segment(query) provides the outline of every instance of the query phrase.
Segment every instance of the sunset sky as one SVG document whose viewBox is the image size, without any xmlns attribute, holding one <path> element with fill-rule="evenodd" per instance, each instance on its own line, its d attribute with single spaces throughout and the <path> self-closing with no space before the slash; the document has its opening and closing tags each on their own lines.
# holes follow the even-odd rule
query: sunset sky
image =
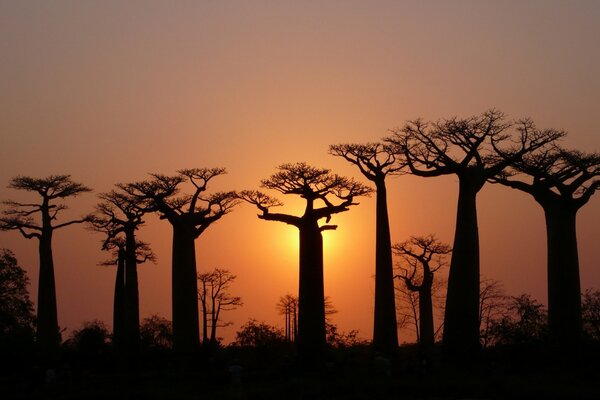
<svg viewBox="0 0 600 400">
<path fill-rule="evenodd" d="M 110 190 L 115 183 L 145 179 L 149 171 L 170 174 L 181 168 L 226 166 L 228 174 L 213 181 L 213 190 L 254 189 L 282 163 L 302 161 L 365 181 L 354 167 L 326 153 L 330 143 L 377 141 L 407 120 L 473 116 L 494 107 L 514 118 L 530 117 L 541 127 L 568 130 L 565 146 L 591 152 L 600 151 L 600 2 L 596 1 L 132 1 L 0 1 L 0 199 L 26 200 L 34 197 L 6 188 L 11 176 L 67 174 L 95 190 L 70 202 L 65 219 L 92 211 L 98 193 Z M 297 292 L 298 269 L 297 232 L 289 225 L 259 220 L 253 207 L 243 204 L 206 231 L 197 242 L 198 271 L 226 267 L 238 276 L 232 292 L 242 297 L 245 306 L 224 316 L 235 322 L 219 334 L 229 341 L 248 317 L 284 326 L 274 307 L 280 295 Z M 502 281 L 509 294 L 529 293 L 542 302 L 546 302 L 545 231 L 542 209 L 526 194 L 487 184 L 478 197 L 482 275 Z M 325 289 L 339 313 L 332 318 L 342 330 L 358 329 L 364 338 L 371 337 L 374 288 L 374 198 L 363 198 L 358 206 L 332 220 L 340 228 L 325 233 Z M 99 319 L 111 324 L 115 269 L 96 265 L 108 256 L 99 250 L 102 237 L 78 225 L 57 232 L 53 237 L 60 326 L 70 331 L 86 320 Z M 392 241 L 400 242 L 412 235 L 434 233 L 443 241 L 452 244 L 458 180 L 453 176 L 429 179 L 403 176 L 388 180 Z M 169 224 L 151 215 L 138 236 L 152 245 L 159 262 L 139 267 L 141 316 L 171 314 L 170 263 L 171 233 Z M 600 288 L 600 203 L 599 194 L 579 212 L 578 231 L 582 288 Z M 37 291 L 37 241 L 23 239 L 17 232 L 0 232 L 0 247 L 10 248 L 30 276 L 33 300 Z M 290 212 L 301 211 L 294 200 L 281 197 Z M 402 333 L 400 341 L 412 340 Z"/>
</svg>

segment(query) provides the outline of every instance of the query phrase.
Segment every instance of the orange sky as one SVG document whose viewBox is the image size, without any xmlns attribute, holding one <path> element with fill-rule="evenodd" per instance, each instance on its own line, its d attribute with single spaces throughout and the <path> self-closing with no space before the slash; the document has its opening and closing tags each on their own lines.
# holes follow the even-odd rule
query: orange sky
<svg viewBox="0 0 600 400">
<path fill-rule="evenodd" d="M 515 118 L 531 116 L 540 127 L 562 128 L 570 132 L 565 144 L 585 151 L 600 151 L 600 120 L 596 117 L 600 94 L 600 24 L 600 3 L 593 1 L 460 2 L 335 1 L 291 2 L 281 1 L 173 2 L 0 1 L 0 199 L 21 197 L 4 186 L 17 174 L 37 176 L 67 173 L 99 192 L 110 190 L 114 183 L 143 179 L 147 172 L 171 173 L 180 168 L 225 166 L 230 174 L 215 181 L 214 189 L 254 189 L 283 162 L 304 161 L 362 179 L 356 170 L 339 159 L 326 155 L 329 143 L 375 141 L 408 119 L 468 116 L 495 107 Z M 228 339 L 250 317 L 282 325 L 274 307 L 279 296 L 297 290 L 297 254 L 293 227 L 258 220 L 254 208 L 244 204 L 211 228 L 197 242 L 199 271 L 226 267 L 239 276 L 233 290 L 244 299 L 245 307 L 229 315 L 236 323 L 221 333 Z M 502 280 L 510 294 L 526 292 L 545 302 L 545 235 L 542 210 L 526 195 L 488 184 L 480 194 L 478 202 L 483 275 Z M 339 231 L 326 233 L 325 288 L 339 312 L 334 318 L 342 330 L 359 329 L 364 337 L 371 337 L 374 259 L 374 199 L 363 199 L 358 207 L 333 219 Z M 100 236 L 77 226 L 56 233 L 54 243 L 60 326 L 71 329 L 94 317 L 111 322 L 114 270 L 96 265 L 105 255 L 99 251 Z M 404 176 L 389 181 L 392 239 L 399 242 L 414 234 L 436 233 L 442 240 L 452 243 L 457 190 L 455 177 L 426 179 Z M 160 261 L 140 268 L 141 316 L 157 313 L 170 318 L 170 225 L 153 217 L 139 235 L 151 244 Z M 579 238 L 582 287 L 600 287 L 599 200 L 595 198 L 579 213 Z M 0 234 L 0 246 L 12 249 L 31 277 L 33 298 L 37 289 L 37 244 L 10 232 Z M 71 203 L 70 216 L 89 212 L 96 201 L 94 194 L 87 194 Z"/>
</svg>

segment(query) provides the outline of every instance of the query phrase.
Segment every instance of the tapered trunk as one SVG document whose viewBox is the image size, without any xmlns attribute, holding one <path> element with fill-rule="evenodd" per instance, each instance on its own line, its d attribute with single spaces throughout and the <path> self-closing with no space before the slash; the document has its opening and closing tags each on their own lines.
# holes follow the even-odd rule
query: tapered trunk
<svg viewBox="0 0 600 400">
<path fill-rule="evenodd" d="M 51 245 L 52 239 L 52 229 L 44 229 L 39 240 L 39 256 L 40 264 L 38 294 L 37 325 L 37 341 L 41 354 L 47 359 L 52 360 L 57 356 L 60 343 L 60 336 L 57 318 L 57 307 L 55 281 L 52 249 Z"/>
<path fill-rule="evenodd" d="M 419 314 L 420 336 L 420 344 L 427 349 L 432 347 L 434 343 L 433 307 L 432 302 L 431 283 L 427 284 L 425 282 L 419 291 Z"/>
<path fill-rule="evenodd" d="M 195 235 L 192 229 L 183 224 L 173 224 L 172 280 L 172 306 L 173 328 L 173 342 L 174 350 L 178 352 L 194 352 L 198 350 L 199 342 L 198 292 L 195 253 Z"/>
<path fill-rule="evenodd" d="M 578 255 L 576 232 L 576 215 L 577 209 L 564 204 L 544 206 L 547 233 L 548 291 L 548 319 L 551 338 L 555 343 L 564 348 L 568 348 L 577 345 L 582 337 L 581 296 Z"/>
<path fill-rule="evenodd" d="M 300 227 L 299 270 L 299 300 L 298 331 L 297 342 L 299 355 L 305 361 L 309 363 L 317 360 L 321 357 L 326 345 L 323 267 L 323 242 L 321 232 L 316 222 L 306 222 Z"/>
<path fill-rule="evenodd" d="M 134 356 L 139 352 L 140 342 L 139 311 L 139 297 L 138 282 L 135 238 L 133 229 L 126 231 L 126 240 L 125 287 L 125 347 L 128 354 Z"/>
<path fill-rule="evenodd" d="M 480 278 L 478 226 L 477 221 L 476 196 L 480 187 L 468 179 L 460 177 L 456 227 L 448 281 L 443 338 L 443 346 L 448 356 L 455 359 L 459 357 L 463 360 L 476 353 L 479 348 L 479 322 L 478 318 L 479 306 L 479 282 Z"/>
<path fill-rule="evenodd" d="M 211 328 L 210 343 L 212 344 L 216 344 L 217 340 L 216 334 L 219 315 L 218 311 L 213 311 L 213 314 L 211 320 L 212 323 Z M 215 306 L 213 303 L 213 310 L 215 310 Z"/>
<path fill-rule="evenodd" d="M 201 304 L 202 310 L 202 343 L 207 345 L 208 341 L 208 311 L 207 307 L 206 300 L 203 300 Z M 206 288 L 204 288 L 204 293 L 206 293 Z"/>
<path fill-rule="evenodd" d="M 387 204 L 387 193 L 384 178 L 376 183 L 377 192 L 376 211 L 376 256 L 375 279 L 375 296 L 373 342 L 374 349 L 381 352 L 390 353 L 396 350 L 398 342 L 393 271 L 389 222 Z"/>
<path fill-rule="evenodd" d="M 113 327 L 112 344 L 118 355 L 123 348 L 123 341 L 125 318 L 125 251 L 120 249 L 119 248 L 118 255 L 117 271 L 116 273 L 113 312 Z"/>
</svg>

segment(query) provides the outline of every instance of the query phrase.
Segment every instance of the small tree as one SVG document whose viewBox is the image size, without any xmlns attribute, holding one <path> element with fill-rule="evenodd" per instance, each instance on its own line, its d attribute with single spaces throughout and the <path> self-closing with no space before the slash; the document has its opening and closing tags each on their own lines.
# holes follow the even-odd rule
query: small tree
<svg viewBox="0 0 600 400">
<path fill-rule="evenodd" d="M 487 347 L 491 344 L 493 339 L 492 334 L 492 327 L 508 315 L 511 298 L 505 294 L 503 286 L 501 282 L 493 279 L 482 279 L 480 285 L 480 310 L 479 314 L 480 326 L 480 335 L 482 347 Z"/>
<path fill-rule="evenodd" d="M 403 280 L 407 288 L 411 291 L 419 293 L 418 303 L 419 307 L 419 327 L 417 335 L 420 344 L 425 348 L 429 348 L 435 343 L 435 335 L 433 315 L 432 289 L 434 281 L 434 272 L 447 265 L 446 256 L 452 251 L 449 246 L 438 241 L 433 234 L 423 237 L 412 237 L 406 241 L 393 246 L 394 253 L 400 257 L 399 270 L 397 277 Z"/>
<path fill-rule="evenodd" d="M 262 212 L 258 216 L 262 220 L 283 222 L 299 229 L 299 305 L 297 346 L 300 356 L 306 360 L 319 358 L 324 350 L 326 343 L 324 282 L 323 277 L 323 244 L 322 231 L 333 230 L 338 226 L 328 224 L 333 215 L 350 210 L 349 206 L 356 205 L 354 198 L 370 194 L 371 189 L 353 180 L 333 174 L 327 169 L 316 168 L 303 163 L 295 164 L 284 164 L 278 167 L 279 171 L 269 178 L 262 181 L 262 187 L 274 190 L 286 195 L 298 195 L 306 201 L 306 208 L 302 216 L 270 212 L 271 208 L 283 204 L 278 200 L 258 191 L 244 191 L 239 194 L 241 198 L 257 207 Z M 325 226 L 318 224 L 323 218 L 326 222 Z"/>
<path fill-rule="evenodd" d="M 56 294 L 52 245 L 52 237 L 55 230 L 71 225 L 85 222 L 88 218 L 83 218 L 57 223 L 58 215 L 68 207 L 58 202 L 71 197 L 75 197 L 83 193 L 91 191 L 88 187 L 73 181 L 69 175 L 52 175 L 45 178 L 36 178 L 25 176 L 19 176 L 12 178 L 8 187 L 13 189 L 36 193 L 40 198 L 39 202 L 26 203 L 9 200 L 3 202 L 6 207 L 0 220 L 0 230 L 17 230 L 27 239 L 37 238 L 40 264 L 39 271 L 38 302 L 37 313 L 37 342 L 42 353 L 51 358 L 56 356 L 60 342 L 60 335 L 58 324 Z M 39 220 L 35 220 L 33 215 L 39 215 Z"/>
<path fill-rule="evenodd" d="M 285 342 L 285 336 L 281 330 L 264 322 L 259 322 L 251 318 L 246 324 L 244 324 L 236 334 L 235 345 L 245 347 L 269 347 L 278 345 Z"/>
<path fill-rule="evenodd" d="M 173 339 L 172 322 L 156 314 L 153 315 L 142 320 L 140 325 L 141 345 L 142 349 L 148 351 L 160 351 L 172 349 L 173 345 Z"/>
<path fill-rule="evenodd" d="M 291 343 L 295 340 L 297 332 L 297 316 L 298 298 L 290 294 L 286 294 L 280 298 L 277 304 L 277 310 L 279 314 L 284 316 L 285 334 L 286 340 Z"/>
<path fill-rule="evenodd" d="M 108 351 L 110 334 L 106 325 L 101 320 L 95 320 L 83 323 L 81 328 L 72 332 L 71 336 L 68 340 L 66 344 L 84 356 L 96 356 L 104 354 Z"/>
<path fill-rule="evenodd" d="M 516 297 L 511 297 L 508 309 L 508 315 L 504 317 L 499 321 L 493 322 L 490 328 L 492 340 L 494 344 L 529 344 L 546 340 L 547 334 L 547 313 L 545 307 L 526 293 Z"/>
<path fill-rule="evenodd" d="M 225 269 L 217 268 L 210 272 L 198 274 L 199 288 L 198 294 L 201 304 L 202 312 L 203 334 L 203 344 L 217 345 L 217 339 L 216 333 L 218 327 L 223 327 L 230 326 L 233 322 L 226 322 L 221 320 L 221 312 L 231 311 L 243 305 L 241 297 L 233 296 L 229 293 L 232 284 L 237 276 Z M 208 335 L 208 329 L 210 326 L 210 338 Z"/>
</svg>

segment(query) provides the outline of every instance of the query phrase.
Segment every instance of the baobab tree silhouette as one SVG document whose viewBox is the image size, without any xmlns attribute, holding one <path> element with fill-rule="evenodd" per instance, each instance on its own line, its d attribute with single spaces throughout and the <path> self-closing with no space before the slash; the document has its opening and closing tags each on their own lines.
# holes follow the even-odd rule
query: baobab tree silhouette
<svg viewBox="0 0 600 400">
<path fill-rule="evenodd" d="M 423 348 L 429 349 L 433 346 L 435 338 L 433 315 L 432 288 L 434 281 L 434 272 L 447 265 L 445 257 L 451 252 L 451 248 L 446 244 L 439 242 L 433 234 L 427 236 L 413 236 L 407 241 L 395 244 L 393 248 L 394 253 L 402 259 L 399 266 L 400 273 L 395 276 L 403 281 L 409 291 L 418 292 L 419 318 L 419 342 Z"/>
<path fill-rule="evenodd" d="M 376 249 L 375 272 L 375 295 L 373 341 L 373 346 L 376 351 L 384 352 L 390 354 L 398 348 L 398 341 L 393 268 L 391 249 L 391 241 L 387 202 L 387 192 L 385 180 L 388 175 L 396 175 L 401 174 L 405 165 L 402 161 L 402 157 L 394 153 L 391 146 L 383 143 L 369 143 L 365 144 L 340 144 L 330 146 L 329 153 L 340 157 L 357 166 L 362 174 L 376 185 Z"/>
<path fill-rule="evenodd" d="M 466 361 L 480 349 L 479 334 L 479 292 L 480 274 L 479 243 L 476 200 L 477 195 L 488 179 L 495 176 L 527 154 L 565 135 L 562 131 L 529 129 L 530 120 L 511 122 L 507 121 L 505 114 L 493 109 L 479 115 L 463 119 L 453 118 L 432 123 L 427 123 L 420 120 L 410 121 L 401 129 L 396 130 L 386 141 L 396 147 L 396 152 L 404 156 L 411 173 L 417 176 L 430 177 L 452 174 L 458 176 L 459 186 L 456 225 L 449 275 L 444 324 L 443 343 L 445 351 L 449 358 L 459 361 Z M 509 131 L 514 126 L 516 131 Z"/>
<path fill-rule="evenodd" d="M 186 353 L 197 351 L 200 343 L 199 330 L 198 295 L 195 244 L 195 240 L 211 225 L 230 212 L 239 201 L 235 192 L 231 191 L 203 195 L 211 180 L 226 173 L 225 168 L 197 168 L 179 170 L 177 175 L 171 176 L 160 174 L 151 174 L 151 180 L 119 185 L 122 190 L 131 195 L 147 210 L 159 213 L 161 219 L 166 219 L 171 225 L 173 230 L 172 269 L 173 346 L 175 351 Z M 193 188 L 190 195 L 179 195 L 181 185 L 188 181 Z"/>
<path fill-rule="evenodd" d="M 534 153 L 529 154 L 513 164 L 513 168 L 490 180 L 530 194 L 544 210 L 547 236 L 548 309 L 548 321 L 551 340 L 566 350 L 578 345 L 582 338 L 581 295 L 576 228 L 576 217 L 578 210 L 585 205 L 600 186 L 600 154 L 565 149 L 557 145 L 553 145 Z M 533 125 L 529 129 L 536 129 Z"/>
<path fill-rule="evenodd" d="M 261 192 L 248 190 L 240 192 L 239 197 L 255 206 L 262 212 L 257 217 L 264 220 L 282 222 L 296 227 L 299 231 L 299 286 L 298 335 L 296 339 L 299 356 L 309 364 L 316 361 L 321 357 L 326 344 L 325 317 L 325 303 L 323 273 L 323 244 L 322 231 L 333 230 L 338 226 L 328 224 L 334 214 L 348 211 L 350 206 L 357 205 L 354 201 L 356 197 L 368 195 L 372 190 L 366 186 L 353 180 L 331 173 L 329 169 L 317 168 L 302 163 L 284 164 L 278 167 L 279 171 L 261 182 L 263 188 L 275 190 L 283 194 L 298 195 L 306 201 L 306 207 L 302 216 L 270 212 L 271 207 L 283 205 L 280 201 Z M 323 218 L 327 223 L 323 225 L 318 224 Z M 319 208 L 317 201 L 323 204 Z"/>
<path fill-rule="evenodd" d="M 124 296 L 121 310 L 115 305 L 115 312 L 123 311 L 122 320 L 123 331 L 119 332 L 121 322 L 116 314 L 114 318 L 116 323 L 113 327 L 118 331 L 116 343 L 130 356 L 135 356 L 140 350 L 139 305 L 139 295 L 137 265 L 139 261 L 154 260 L 154 256 L 147 244 L 137 241 L 135 233 L 144 222 L 142 218 L 146 211 L 140 207 L 136 198 L 121 190 L 114 190 L 107 193 L 103 193 L 98 196 L 101 200 L 90 220 L 90 224 L 93 229 L 106 235 L 102 248 L 106 250 L 114 249 L 116 253 L 117 275 L 115 286 L 119 286 L 121 267 L 122 262 L 124 276 L 123 283 Z M 115 287 L 115 302 L 121 288 Z"/>
<path fill-rule="evenodd" d="M 12 178 L 8 187 L 14 189 L 35 192 L 42 199 L 36 203 L 24 203 L 10 200 L 2 202 L 7 207 L 0 218 L 0 230 L 17 230 L 27 239 L 37 238 L 39 245 L 39 260 L 40 264 L 37 309 L 37 330 L 36 337 L 39 348 L 43 356 L 52 362 L 57 355 L 60 343 L 60 334 L 58 324 L 55 280 L 52 247 L 52 237 L 55 230 L 74 224 L 82 223 L 87 221 L 87 217 L 56 224 L 57 217 L 60 212 L 67 209 L 66 205 L 55 202 L 91 191 L 91 189 L 79 183 L 72 181 L 70 175 L 52 175 L 45 178 L 35 178 L 27 176 L 19 176 Z M 39 215 L 39 223 L 34 220 L 33 215 Z"/>
</svg>

